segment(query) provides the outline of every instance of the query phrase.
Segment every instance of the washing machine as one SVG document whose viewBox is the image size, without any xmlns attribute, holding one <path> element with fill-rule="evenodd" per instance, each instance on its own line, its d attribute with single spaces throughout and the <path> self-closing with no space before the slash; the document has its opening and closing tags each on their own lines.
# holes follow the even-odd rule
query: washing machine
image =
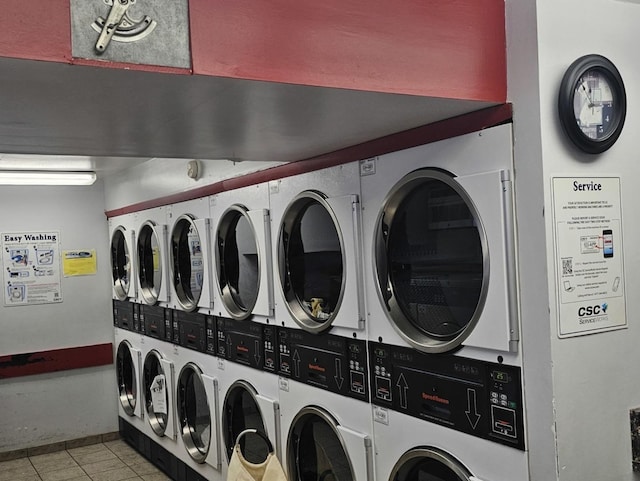
<svg viewBox="0 0 640 481">
<path fill-rule="evenodd" d="M 270 182 L 270 202 L 273 230 L 275 313 L 277 325 L 305 330 L 314 333 L 330 331 L 334 334 L 349 336 L 364 336 L 364 308 L 362 287 L 360 205 L 360 185 L 359 166 L 354 163 L 298 175 Z"/>
<path fill-rule="evenodd" d="M 212 284 L 212 277 L 213 263 L 211 257 L 211 224 L 209 202 L 209 197 L 197 199 L 167 206 L 167 219 L 170 224 L 169 243 L 170 277 L 171 281 L 170 306 L 175 309 L 189 312 L 201 310 L 208 312 L 213 307 Z"/>
<path fill-rule="evenodd" d="M 269 206 L 269 184 L 263 183 L 220 193 L 211 197 L 212 222 L 214 226 L 215 276 L 215 313 L 221 317 L 265 323 L 272 323 L 274 314 L 271 233 L 271 226 Z"/>
<path fill-rule="evenodd" d="M 196 311 L 190 311 L 173 310 L 174 320 L 178 317 L 178 337 L 179 345 L 174 345 L 171 354 L 175 366 L 176 380 L 176 394 L 175 398 L 178 439 L 177 457 L 201 479 L 214 480 L 220 479 L 222 458 L 219 423 L 219 381 L 216 369 L 216 358 L 207 352 L 208 338 L 206 325 L 212 321 L 212 317 Z"/>
<path fill-rule="evenodd" d="M 121 301 L 127 300 L 131 300 L 135 301 L 137 297 L 137 284 L 134 266 L 135 246 L 135 216 L 130 214 L 114 217 L 109 219 L 110 250 L 110 256 L 112 275 L 112 294 L 113 298 Z"/>
<path fill-rule="evenodd" d="M 138 227 L 136 233 L 136 258 L 138 285 L 138 302 L 142 304 L 151 305 L 161 304 L 167 307 L 171 297 L 171 290 L 169 286 L 169 264 L 167 211 L 165 206 L 144 210 L 134 214 Z"/>
<path fill-rule="evenodd" d="M 250 428 L 259 431 L 262 435 L 248 434 L 242 438 L 242 453 L 252 462 L 259 465 L 270 451 L 262 436 L 268 437 L 277 456 L 280 457 L 280 415 L 278 397 L 277 356 L 277 327 L 272 324 L 260 323 L 249 320 L 217 317 L 215 321 L 215 344 L 219 377 L 221 416 L 220 420 L 223 448 L 223 474 L 225 478 L 235 441 L 241 432 Z"/>
</svg>

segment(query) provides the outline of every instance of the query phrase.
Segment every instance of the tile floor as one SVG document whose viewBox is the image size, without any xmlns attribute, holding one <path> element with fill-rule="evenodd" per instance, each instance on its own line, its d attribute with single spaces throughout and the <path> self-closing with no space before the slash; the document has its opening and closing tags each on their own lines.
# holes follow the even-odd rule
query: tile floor
<svg viewBox="0 0 640 481">
<path fill-rule="evenodd" d="M 122 440 L 116 440 L 52 453 L 27 457 L 4 462 L 0 462 L 0 481 L 136 481 L 170 481 L 170 479 Z"/>
</svg>

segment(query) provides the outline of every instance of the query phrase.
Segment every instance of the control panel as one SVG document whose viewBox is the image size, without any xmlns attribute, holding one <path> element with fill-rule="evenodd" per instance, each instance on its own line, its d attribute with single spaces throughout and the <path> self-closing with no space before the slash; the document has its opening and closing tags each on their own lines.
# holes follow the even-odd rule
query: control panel
<svg viewBox="0 0 640 481">
<path fill-rule="evenodd" d="M 216 353 L 219 357 L 254 368 L 271 372 L 275 372 L 276 365 L 275 352 L 275 327 L 250 321 L 243 321 L 227 318 L 216 318 Z"/>
<path fill-rule="evenodd" d="M 524 450 L 524 431 L 522 401 L 521 372 L 518 367 L 443 354 L 431 355 L 406 348 L 369 342 L 371 396 L 373 404 L 496 442 Z"/>
<path fill-rule="evenodd" d="M 132 331 L 134 328 L 134 308 L 135 304 L 130 302 L 117 300 L 113 300 L 113 320 L 114 326 L 124 329 Z"/>
<path fill-rule="evenodd" d="M 206 352 L 206 315 L 196 312 L 188 312 L 177 310 L 173 310 L 174 336 L 175 338 L 175 328 L 178 327 L 178 342 L 181 346 L 201 352 Z"/>
<path fill-rule="evenodd" d="M 141 317 L 141 304 L 134 304 L 133 321 L 133 330 L 140 333 L 145 334 L 145 327 Z"/>
<path fill-rule="evenodd" d="M 279 357 L 278 370 L 279 374 L 301 382 L 343 395 L 367 401 L 369 397 L 367 381 L 367 364 L 366 341 L 327 334 L 312 334 L 298 329 L 278 328 L 278 344 L 277 348 Z"/>
<path fill-rule="evenodd" d="M 171 342 L 172 338 L 171 329 L 171 310 L 160 306 L 156 306 L 142 305 L 140 308 L 140 322 L 144 327 L 144 333 L 151 337 L 165 341 Z"/>
</svg>

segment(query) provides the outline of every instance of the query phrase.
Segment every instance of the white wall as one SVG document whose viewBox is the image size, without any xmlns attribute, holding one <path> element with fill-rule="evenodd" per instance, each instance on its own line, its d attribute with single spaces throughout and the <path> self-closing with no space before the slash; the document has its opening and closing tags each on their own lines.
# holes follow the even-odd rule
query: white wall
<svg viewBox="0 0 640 481">
<path fill-rule="evenodd" d="M 200 160 L 201 176 L 198 180 L 190 179 L 187 175 L 187 169 L 188 159 L 152 159 L 147 162 L 119 172 L 112 174 L 105 178 L 105 210 L 111 210 L 123 207 L 173 194 L 191 190 L 242 175 L 280 165 L 280 162 L 261 162 L 255 161 L 235 162 L 228 160 Z"/>
<path fill-rule="evenodd" d="M 60 250 L 97 249 L 98 273 L 94 276 L 62 278 L 63 303 L 10 307 L 0 307 L 0 355 L 5 355 L 113 342 L 113 329 L 111 309 L 109 246 L 107 223 L 104 213 L 104 185 L 100 181 L 89 187 L 0 187 L 0 232 L 48 230 L 60 232 Z M 102 433 L 117 431 L 116 383 L 114 365 L 97 367 L 0 380 L 0 452 L 47 444 Z"/>
<path fill-rule="evenodd" d="M 532 472 L 531 479 L 588 480 L 602 481 L 631 479 L 631 448 L 628 409 L 640 406 L 640 377 L 633 373 L 640 362 L 638 312 L 640 299 L 636 294 L 640 285 L 640 252 L 633 241 L 640 235 L 640 219 L 634 214 L 638 204 L 638 156 L 636 143 L 640 126 L 640 65 L 638 58 L 640 3 L 617 0 L 508 0 L 509 99 L 514 105 L 515 154 L 522 298 L 522 340 L 527 396 L 528 430 Z M 621 177 L 627 315 L 628 329 L 565 339 L 558 338 L 552 213 L 551 178 L 568 174 L 574 176 L 617 176 Z M 628 109 L 626 125 L 618 143 L 610 150 L 598 156 L 582 154 L 565 138 L 557 116 L 558 88 L 565 70 L 576 58 L 592 53 L 604 55 L 616 64 L 622 75 L 627 89 Z M 546 379 L 550 372 L 552 393 Z"/>
</svg>

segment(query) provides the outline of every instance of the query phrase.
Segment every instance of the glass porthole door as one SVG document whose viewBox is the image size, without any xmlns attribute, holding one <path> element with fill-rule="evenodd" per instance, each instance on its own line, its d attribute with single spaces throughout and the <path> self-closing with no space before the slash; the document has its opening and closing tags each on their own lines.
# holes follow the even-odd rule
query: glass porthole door
<svg viewBox="0 0 640 481">
<path fill-rule="evenodd" d="M 128 341 L 122 341 L 118 347 L 116 357 L 116 370 L 119 394 L 119 401 L 125 413 L 130 416 L 138 415 L 139 411 L 138 398 L 138 371 L 137 367 L 139 351 L 133 349 L 131 345 Z"/>
<path fill-rule="evenodd" d="M 441 451 L 434 448 L 417 448 L 404 454 L 398 461 L 394 467 L 388 481 L 414 481 L 418 480 L 439 481 L 469 481 L 473 479 L 467 469 L 453 457 Z"/>
<path fill-rule="evenodd" d="M 240 433 L 248 429 L 255 429 L 266 435 L 267 434 L 265 423 L 256 397 L 257 393 L 249 384 L 243 381 L 238 381 L 229 388 L 225 397 L 223 408 L 223 422 L 224 441 L 228 460 L 231 457 L 236 440 Z M 240 441 L 242 454 L 251 463 L 258 464 L 264 461 L 269 453 L 269 448 L 262 439 L 257 436 L 243 436 Z"/>
<path fill-rule="evenodd" d="M 332 417 L 319 408 L 309 407 L 300 411 L 294 420 L 290 429 L 287 445 L 287 467 L 290 481 L 355 481 L 359 478 L 355 476 L 349 456 L 335 422 Z"/>
<path fill-rule="evenodd" d="M 195 364 L 189 363 L 181 370 L 178 381 L 177 400 L 181 435 L 186 449 L 191 458 L 200 463 L 204 463 L 210 450 L 212 439 L 212 424 L 211 413 L 208 401 L 202 373 Z"/>
<path fill-rule="evenodd" d="M 197 308 L 203 289 L 205 270 L 203 248 L 201 237 L 193 217 L 189 215 L 182 215 L 176 221 L 171 234 L 171 248 L 172 280 L 178 302 L 184 310 L 191 311 Z"/>
<path fill-rule="evenodd" d="M 119 300 L 126 300 L 129 295 L 131 280 L 131 255 L 128 242 L 126 229 L 119 225 L 114 231 L 111 240 L 111 260 L 112 274 L 113 290 L 115 297 Z"/>
<path fill-rule="evenodd" d="M 157 225 L 151 221 L 147 221 L 141 227 L 138 236 L 137 246 L 139 287 L 143 300 L 146 304 L 153 305 L 158 302 L 162 285 L 163 269 L 161 251 L 161 240 L 162 238 Z"/>
<path fill-rule="evenodd" d="M 217 253 L 218 285 L 224 306 L 231 317 L 241 320 L 247 318 L 252 312 L 258 299 L 261 277 L 261 261 L 255 228 L 246 208 L 237 205 L 228 209 L 222 216 L 218 227 L 217 240 Z"/>
<path fill-rule="evenodd" d="M 290 312 L 296 322 L 303 328 L 311 332 L 320 332 L 329 328 L 342 303 L 345 284 L 345 259 L 342 238 L 336 218 L 325 197 L 316 192 L 308 191 L 297 196 L 287 208 L 281 224 L 278 249 L 280 282 Z"/>
<path fill-rule="evenodd" d="M 460 345 L 473 330 L 484 307 L 488 282 L 489 261 L 485 233 L 472 200 L 452 176 L 440 171 L 425 169 L 408 174 L 390 192 L 379 215 L 375 235 L 375 257 L 379 295 L 390 319 L 400 334 L 413 346 L 427 352 L 446 352 Z"/>
<path fill-rule="evenodd" d="M 152 429 L 156 435 L 161 436 L 165 435 L 169 426 L 170 404 L 170 393 L 171 387 L 170 382 L 171 372 L 167 372 L 163 365 L 161 356 L 157 351 L 153 350 L 146 355 L 143 370 L 143 379 L 145 398 L 145 405 L 148 421 Z"/>
</svg>

